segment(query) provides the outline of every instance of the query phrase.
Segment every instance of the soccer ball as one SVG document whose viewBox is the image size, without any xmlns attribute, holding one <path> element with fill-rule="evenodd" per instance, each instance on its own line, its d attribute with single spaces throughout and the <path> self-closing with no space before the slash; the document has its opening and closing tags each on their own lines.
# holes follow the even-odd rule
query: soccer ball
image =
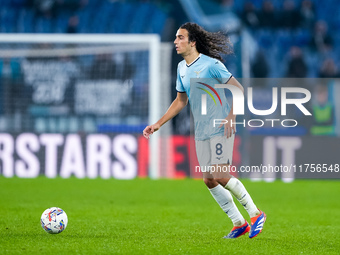
<svg viewBox="0 0 340 255">
<path fill-rule="evenodd" d="M 47 209 L 42 213 L 41 220 L 41 225 L 44 230 L 48 233 L 53 234 L 57 234 L 61 232 L 66 228 L 68 221 L 68 219 L 66 213 L 60 208 L 56 207 L 52 207 Z"/>
</svg>

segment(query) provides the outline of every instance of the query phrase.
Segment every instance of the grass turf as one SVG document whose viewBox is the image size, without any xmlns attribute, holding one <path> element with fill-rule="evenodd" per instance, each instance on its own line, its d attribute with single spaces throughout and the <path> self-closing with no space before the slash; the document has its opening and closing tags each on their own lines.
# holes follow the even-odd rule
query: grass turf
<svg viewBox="0 0 340 255">
<path fill-rule="evenodd" d="M 273 183 L 243 181 L 255 202 L 267 215 L 267 221 L 264 226 L 264 232 L 252 240 L 245 236 L 231 240 L 221 239 L 232 227 L 231 222 L 212 198 L 202 181 L 189 179 L 181 180 L 161 180 L 137 179 L 129 181 L 94 179 L 49 179 L 42 177 L 34 179 L 8 179 L 0 177 L 0 254 L 49 254 L 53 253 L 66 254 L 340 254 L 340 205 L 339 201 L 340 181 L 304 181 L 300 180 L 287 184 L 278 181 Z M 40 226 L 40 217 L 45 208 L 57 206 L 65 210 L 70 220 L 65 231 L 57 235 L 47 234 Z M 249 220 L 245 210 L 239 207 L 245 218 Z"/>
</svg>

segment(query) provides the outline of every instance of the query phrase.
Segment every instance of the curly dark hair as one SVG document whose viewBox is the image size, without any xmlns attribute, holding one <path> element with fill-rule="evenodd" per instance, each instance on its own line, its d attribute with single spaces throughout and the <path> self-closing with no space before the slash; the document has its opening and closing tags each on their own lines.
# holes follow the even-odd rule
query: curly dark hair
<svg viewBox="0 0 340 255">
<path fill-rule="evenodd" d="M 223 58 L 222 58 L 221 54 L 229 54 L 233 53 L 232 48 L 232 44 L 227 36 L 220 32 L 209 32 L 204 29 L 196 23 L 188 22 L 182 25 L 181 25 L 180 29 L 187 29 L 189 37 L 189 42 L 196 42 L 196 48 L 198 52 L 219 60 L 223 62 Z"/>
</svg>

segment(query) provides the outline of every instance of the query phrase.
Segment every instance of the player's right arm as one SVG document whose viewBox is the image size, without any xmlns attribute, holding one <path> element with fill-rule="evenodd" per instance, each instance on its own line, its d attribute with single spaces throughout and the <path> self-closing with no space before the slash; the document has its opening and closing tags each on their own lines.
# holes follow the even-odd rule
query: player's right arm
<svg viewBox="0 0 340 255">
<path fill-rule="evenodd" d="M 152 134 L 168 121 L 174 117 L 187 105 L 188 101 L 188 97 L 186 93 L 181 92 L 177 92 L 177 96 L 170 106 L 167 111 L 155 124 L 147 126 L 144 130 L 143 132 L 143 136 L 148 139 L 150 136 Z"/>
</svg>

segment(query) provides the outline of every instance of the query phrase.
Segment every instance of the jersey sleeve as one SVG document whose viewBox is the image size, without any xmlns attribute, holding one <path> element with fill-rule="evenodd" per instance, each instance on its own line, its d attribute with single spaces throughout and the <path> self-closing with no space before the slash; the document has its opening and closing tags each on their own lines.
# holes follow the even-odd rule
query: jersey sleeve
<svg viewBox="0 0 340 255">
<path fill-rule="evenodd" d="M 177 72 L 177 76 L 176 85 L 176 89 L 177 91 L 182 93 L 186 91 L 185 90 L 180 76 L 179 66 L 178 65 Z"/>
<path fill-rule="evenodd" d="M 225 66 L 224 64 L 217 60 L 215 62 L 211 64 L 209 70 L 211 77 L 218 79 L 221 83 L 226 83 L 232 76 L 232 75 Z"/>
</svg>

